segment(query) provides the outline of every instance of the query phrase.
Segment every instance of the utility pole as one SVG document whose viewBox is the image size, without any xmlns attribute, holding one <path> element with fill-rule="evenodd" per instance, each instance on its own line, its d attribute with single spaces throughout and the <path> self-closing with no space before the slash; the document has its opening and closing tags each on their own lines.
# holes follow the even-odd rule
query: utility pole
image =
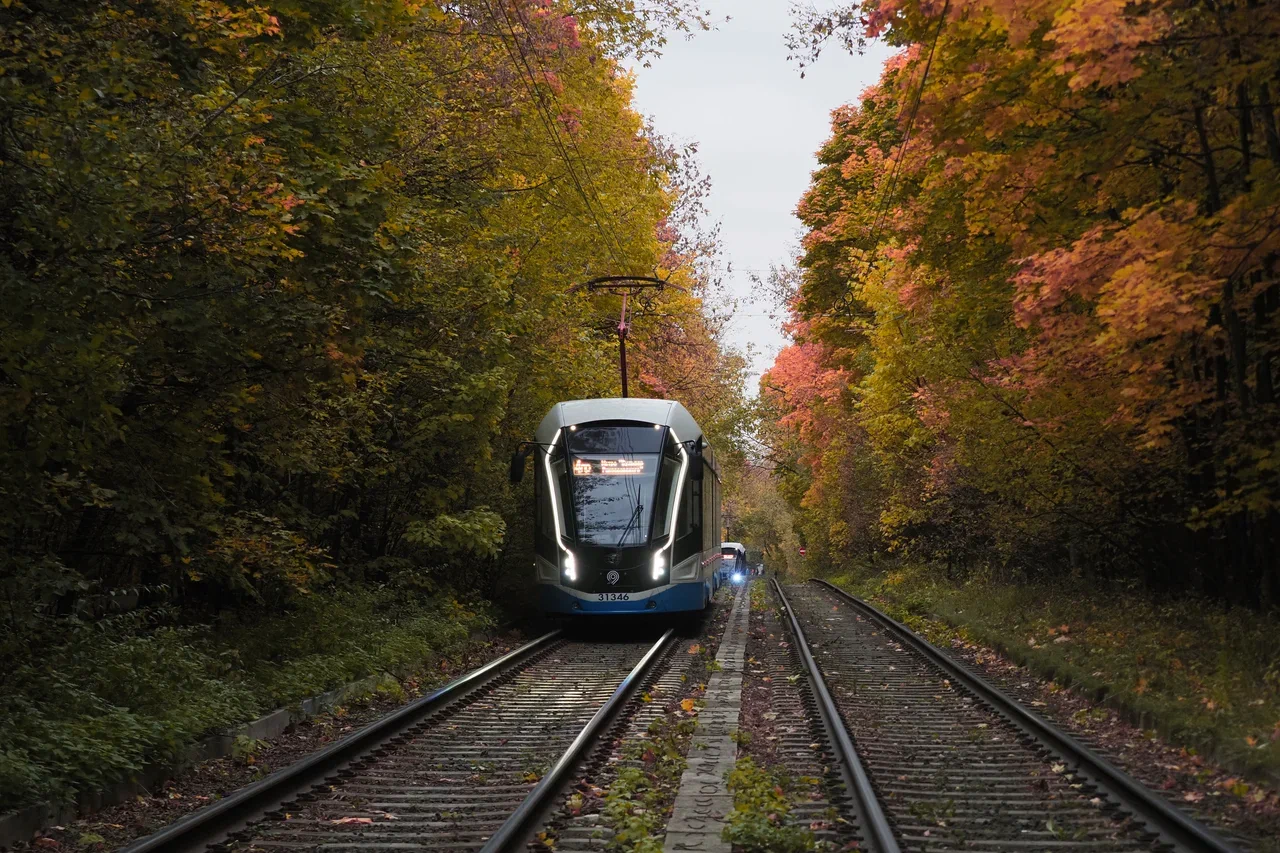
<svg viewBox="0 0 1280 853">
<path fill-rule="evenodd" d="M 628 330 L 627 321 L 627 309 L 629 294 L 628 290 L 622 291 L 620 320 L 617 328 L 619 344 L 621 379 L 621 393 L 623 398 L 628 398 L 628 375 L 626 355 L 626 339 Z"/>
<path fill-rule="evenodd" d="M 571 287 L 570 292 L 584 288 L 589 292 L 595 292 L 603 290 L 621 292 L 621 311 L 617 329 L 618 334 L 622 398 L 628 398 L 628 378 L 626 348 L 626 341 L 629 330 L 627 314 L 629 297 L 647 289 L 662 290 L 669 287 L 679 290 L 685 289 L 657 277 L 612 275 L 597 277 Z"/>
</svg>

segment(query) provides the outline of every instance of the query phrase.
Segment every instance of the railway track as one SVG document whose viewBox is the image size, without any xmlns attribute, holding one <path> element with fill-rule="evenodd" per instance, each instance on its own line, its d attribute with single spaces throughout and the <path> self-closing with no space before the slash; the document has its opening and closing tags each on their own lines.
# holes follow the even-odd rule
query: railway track
<svg viewBox="0 0 1280 853">
<path fill-rule="evenodd" d="M 659 723 L 673 714 L 671 706 L 700 692 L 698 684 L 707 678 L 707 672 L 692 655 L 676 652 L 671 664 L 663 667 L 646 688 L 651 700 L 628 712 L 626 720 L 610 730 L 608 743 L 595 750 L 578 777 L 580 784 L 569 790 L 564 805 L 572 797 L 594 794 L 594 790 L 608 790 L 625 768 L 646 769 L 642 750 L 649 748 L 652 724 Z M 602 802 L 596 800 L 583 809 L 563 808 L 543 827 L 553 839 L 553 849 L 559 853 L 602 853 L 617 849 L 614 827 L 603 819 Z M 721 588 L 717 594 L 720 600 L 717 611 L 709 620 L 699 644 L 711 656 L 718 648 L 734 604 L 733 589 Z M 529 853 L 546 853 L 548 845 L 534 840 L 527 849 Z"/>
<path fill-rule="evenodd" d="M 126 853 L 190 853 L 212 847 L 226 851 L 279 851 L 482 850 L 486 853 L 517 849 L 558 794 L 575 767 L 639 688 L 645 688 L 673 647 L 674 631 L 669 630 L 653 643 L 571 642 L 553 631 L 340 742 L 126 848 Z"/>
<path fill-rule="evenodd" d="M 1182 853 L 1226 853 L 1239 849 L 1178 810 L 1060 730 L 1026 710 L 887 615 L 821 581 L 784 588 L 772 583 L 815 695 L 817 705 L 841 759 L 867 847 L 883 853 L 962 850 L 995 853 L 1071 853 L 1075 851 L 1178 851 Z"/>
<path fill-rule="evenodd" d="M 819 709 L 813 685 L 795 674 L 804 671 L 800 645 L 784 641 L 789 632 L 772 607 L 753 614 L 754 629 L 747 645 L 748 658 L 743 692 L 755 698 L 744 709 L 744 723 L 753 736 L 746 747 L 758 763 L 783 768 L 796 787 L 790 818 L 793 824 L 810 827 L 815 840 L 830 850 L 845 850 L 855 843 L 862 849 L 866 843 L 859 830 L 867 819 L 858 810 L 858 801 L 849 793 L 855 788 L 835 744 L 835 736 Z"/>
</svg>

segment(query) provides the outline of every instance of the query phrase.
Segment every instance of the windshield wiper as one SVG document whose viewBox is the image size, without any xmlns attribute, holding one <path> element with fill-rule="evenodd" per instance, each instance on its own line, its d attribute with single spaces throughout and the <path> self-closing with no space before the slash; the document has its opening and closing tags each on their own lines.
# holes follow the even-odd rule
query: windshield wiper
<svg viewBox="0 0 1280 853">
<path fill-rule="evenodd" d="M 615 550 L 621 548 L 627 536 L 638 519 L 643 509 L 643 505 L 637 501 L 637 503 L 631 517 L 621 536 L 615 546 Z"/>
</svg>

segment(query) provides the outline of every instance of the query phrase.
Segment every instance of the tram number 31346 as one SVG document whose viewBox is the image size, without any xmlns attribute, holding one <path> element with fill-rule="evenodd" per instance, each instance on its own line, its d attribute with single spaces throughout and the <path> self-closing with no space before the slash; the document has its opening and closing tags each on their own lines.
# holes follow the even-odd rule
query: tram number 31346
<svg viewBox="0 0 1280 853">
<path fill-rule="evenodd" d="M 630 597 L 628 593 L 601 593 L 597 595 L 599 601 L 628 601 Z"/>
</svg>

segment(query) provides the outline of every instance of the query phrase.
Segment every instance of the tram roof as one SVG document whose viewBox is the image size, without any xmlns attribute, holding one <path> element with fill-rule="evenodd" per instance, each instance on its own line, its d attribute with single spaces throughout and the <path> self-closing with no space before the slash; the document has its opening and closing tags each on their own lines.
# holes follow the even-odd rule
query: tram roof
<svg viewBox="0 0 1280 853">
<path fill-rule="evenodd" d="M 685 407 L 677 401 L 640 398 L 603 398 L 559 402 L 555 405 L 543 420 L 537 431 L 539 441 L 549 441 L 555 431 L 571 425 L 597 421 L 619 420 L 671 426 L 682 441 L 694 439 L 702 434 L 702 430 Z"/>
</svg>

